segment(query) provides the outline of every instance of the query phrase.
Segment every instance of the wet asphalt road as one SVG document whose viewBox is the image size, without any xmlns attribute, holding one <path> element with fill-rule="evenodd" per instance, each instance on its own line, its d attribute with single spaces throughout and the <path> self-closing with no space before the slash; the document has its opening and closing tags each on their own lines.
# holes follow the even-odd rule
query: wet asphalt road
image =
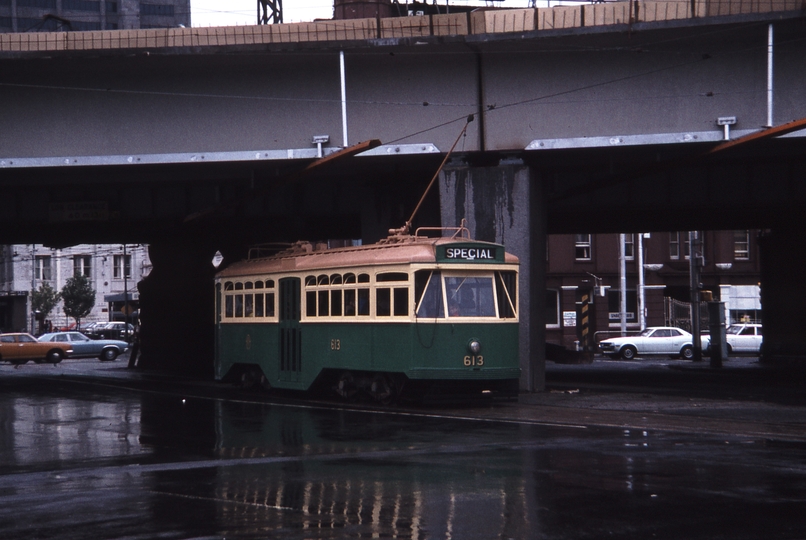
<svg viewBox="0 0 806 540">
<path fill-rule="evenodd" d="M 613 363 L 587 367 L 551 366 L 552 392 L 522 397 L 520 403 L 457 408 L 425 407 L 395 410 L 358 410 L 331 403 L 304 402 L 236 391 L 213 384 L 131 373 L 122 359 L 110 365 L 91 360 L 69 360 L 60 365 L 0 366 L 0 532 L 4 539 L 345 538 L 484 539 L 507 538 L 565 539 L 634 538 L 702 539 L 806 538 L 806 411 L 800 402 L 775 402 L 775 386 L 754 385 L 752 394 L 733 381 L 710 395 L 706 384 L 682 390 L 674 372 L 671 385 L 626 391 L 598 391 Z M 669 367 L 646 365 L 644 375 L 663 376 Z M 628 386 L 631 373 L 628 369 L 615 379 Z"/>
</svg>

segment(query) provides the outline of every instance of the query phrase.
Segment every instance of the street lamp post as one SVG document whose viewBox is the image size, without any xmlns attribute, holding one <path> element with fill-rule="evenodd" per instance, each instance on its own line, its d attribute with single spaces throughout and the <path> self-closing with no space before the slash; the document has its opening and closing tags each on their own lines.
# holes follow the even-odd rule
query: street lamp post
<svg viewBox="0 0 806 540">
<path fill-rule="evenodd" d="M 702 348 L 700 322 L 700 268 L 701 256 L 699 250 L 699 238 L 698 231 L 689 231 L 689 257 L 690 279 L 691 319 L 693 350 L 693 361 L 697 362 L 702 360 Z"/>
</svg>

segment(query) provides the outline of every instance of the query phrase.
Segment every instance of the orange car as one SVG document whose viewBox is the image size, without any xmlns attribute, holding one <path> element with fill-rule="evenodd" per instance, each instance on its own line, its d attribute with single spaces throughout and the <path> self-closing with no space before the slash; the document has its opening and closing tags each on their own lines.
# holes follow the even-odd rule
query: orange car
<svg viewBox="0 0 806 540">
<path fill-rule="evenodd" d="M 71 346 L 67 343 L 50 343 L 40 342 L 30 334 L 24 333 L 7 333 L 0 335 L 0 361 L 9 362 L 16 365 L 23 364 L 31 360 L 38 362 L 58 363 L 73 352 Z"/>
</svg>

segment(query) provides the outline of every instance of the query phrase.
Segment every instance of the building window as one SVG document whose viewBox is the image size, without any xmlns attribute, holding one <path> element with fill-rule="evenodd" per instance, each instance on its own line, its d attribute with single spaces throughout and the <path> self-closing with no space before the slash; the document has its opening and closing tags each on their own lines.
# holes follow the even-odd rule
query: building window
<svg viewBox="0 0 806 540">
<path fill-rule="evenodd" d="M 558 328 L 560 324 L 560 296 L 559 291 L 553 290 L 546 290 L 545 303 L 545 323 L 547 327 L 553 327 Z"/>
<path fill-rule="evenodd" d="M 84 11 L 93 12 L 100 12 L 100 1 L 94 0 L 62 0 L 62 8 L 66 10 Z"/>
<path fill-rule="evenodd" d="M 670 251 L 669 249 L 670 259 L 681 259 L 681 245 L 682 243 L 683 258 L 688 259 L 690 258 L 689 232 L 670 232 Z"/>
<path fill-rule="evenodd" d="M 47 281 L 51 280 L 51 256 L 36 256 L 35 263 L 35 275 L 36 279 L 40 280 Z"/>
<path fill-rule="evenodd" d="M 144 3 L 140 5 L 140 14 L 148 16 L 174 16 L 174 6 L 165 4 L 146 4 Z"/>
<path fill-rule="evenodd" d="M 49 9 L 56 10 L 56 0 L 17 0 L 17 7 L 30 7 L 44 9 Z"/>
<path fill-rule="evenodd" d="M 73 261 L 74 271 L 74 276 L 79 276 L 90 277 L 91 261 L 91 256 L 87 255 L 80 255 L 74 257 Z"/>
<path fill-rule="evenodd" d="M 591 234 L 575 234 L 575 260 L 591 260 Z"/>
<path fill-rule="evenodd" d="M 608 289 L 608 317 L 611 324 L 620 322 L 620 291 L 617 289 Z M 637 292 L 634 290 L 626 290 L 626 321 L 629 323 L 637 322 Z"/>
<path fill-rule="evenodd" d="M 670 232 L 669 253 L 670 259 L 680 259 L 680 232 Z"/>
<path fill-rule="evenodd" d="M 118 279 L 131 278 L 131 255 L 115 255 L 113 259 L 113 278 Z"/>
<path fill-rule="evenodd" d="M 635 244 L 634 243 L 634 234 L 625 234 L 625 259 L 630 260 L 634 260 L 634 252 L 635 254 L 634 248 Z"/>
<path fill-rule="evenodd" d="M 734 232 L 734 258 L 737 260 L 749 260 L 750 258 L 749 248 L 750 244 L 750 234 L 749 230 L 738 230 Z"/>
</svg>

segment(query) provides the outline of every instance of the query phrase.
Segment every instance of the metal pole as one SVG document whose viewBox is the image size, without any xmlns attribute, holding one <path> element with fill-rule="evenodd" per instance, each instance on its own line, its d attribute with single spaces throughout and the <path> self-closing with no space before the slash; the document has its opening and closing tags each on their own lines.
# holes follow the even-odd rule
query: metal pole
<svg viewBox="0 0 806 540">
<path fill-rule="evenodd" d="M 772 127 L 773 125 L 773 25 L 769 23 L 768 30 L 767 61 L 767 127 Z"/>
<path fill-rule="evenodd" d="M 32 248 L 31 253 L 32 258 L 32 262 L 31 297 L 31 334 L 33 335 L 35 332 L 35 317 L 34 308 L 33 297 L 36 287 L 35 288 L 36 278 L 36 249 L 35 244 L 31 244 Z"/>
<path fill-rule="evenodd" d="M 124 289 L 124 323 L 125 321 L 124 331 L 125 341 L 129 342 L 129 333 L 128 329 L 129 317 L 128 284 L 126 265 L 127 267 L 127 247 L 125 243 L 123 246 L 123 269 Z"/>
<path fill-rule="evenodd" d="M 620 280 L 620 306 L 619 311 L 621 335 L 626 336 L 626 268 L 625 245 L 626 238 L 624 233 L 620 233 L 619 238 L 619 258 Z"/>
<path fill-rule="evenodd" d="M 643 245 L 644 233 L 639 233 L 637 248 L 639 289 L 638 300 L 638 315 L 639 329 L 643 331 L 646 325 L 645 315 L 645 275 L 644 264 Z"/>
<path fill-rule="evenodd" d="M 694 355 L 693 361 L 702 361 L 702 352 L 700 330 L 700 318 L 699 291 L 700 285 L 698 261 L 695 246 L 698 242 L 698 231 L 689 231 L 689 255 L 690 277 L 691 321 L 693 348 Z"/>
<path fill-rule="evenodd" d="M 344 53 L 343 49 L 340 53 L 340 71 L 341 93 L 342 119 L 343 142 L 343 146 L 345 149 L 348 145 L 347 114 L 346 91 L 346 83 L 345 64 Z"/>
</svg>

